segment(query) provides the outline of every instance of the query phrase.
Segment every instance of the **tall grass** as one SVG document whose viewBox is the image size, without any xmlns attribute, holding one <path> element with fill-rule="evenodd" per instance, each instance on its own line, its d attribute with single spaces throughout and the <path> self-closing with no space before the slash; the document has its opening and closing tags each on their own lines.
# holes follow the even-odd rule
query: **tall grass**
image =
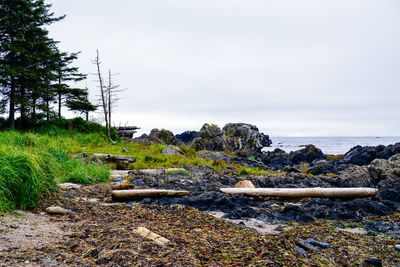
<svg viewBox="0 0 400 267">
<path fill-rule="evenodd" d="M 30 209 L 35 207 L 38 200 L 43 196 L 52 192 L 57 182 L 66 182 L 93 183 L 104 182 L 108 180 L 110 174 L 110 170 L 107 166 L 103 166 L 95 164 L 88 164 L 82 161 L 69 157 L 67 150 L 82 150 L 81 146 L 75 135 L 66 131 L 56 130 L 58 134 L 54 136 L 29 132 L 24 133 L 15 131 L 0 132 L 0 214 L 16 208 L 25 209 Z"/>
</svg>

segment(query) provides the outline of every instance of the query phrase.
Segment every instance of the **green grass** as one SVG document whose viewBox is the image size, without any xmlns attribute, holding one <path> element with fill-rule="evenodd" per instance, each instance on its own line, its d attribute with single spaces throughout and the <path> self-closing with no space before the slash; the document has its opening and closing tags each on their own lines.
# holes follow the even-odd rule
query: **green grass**
<svg viewBox="0 0 400 267">
<path fill-rule="evenodd" d="M 60 131 L 56 136 L 29 132 L 5 131 L 0 133 L 0 214 L 15 209 L 30 209 L 36 207 L 37 201 L 43 196 L 52 192 L 55 188 L 56 182 L 69 182 L 92 183 L 107 181 L 110 173 L 109 167 L 85 163 L 77 159 L 70 158 L 67 151 L 82 150 L 78 138 L 82 138 L 81 134 L 77 133 L 76 134 Z"/>
</svg>

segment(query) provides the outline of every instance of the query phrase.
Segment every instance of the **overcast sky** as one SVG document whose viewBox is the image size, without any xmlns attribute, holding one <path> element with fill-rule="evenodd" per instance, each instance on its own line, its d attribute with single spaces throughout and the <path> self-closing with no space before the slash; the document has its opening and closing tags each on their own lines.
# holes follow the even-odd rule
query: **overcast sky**
<svg viewBox="0 0 400 267">
<path fill-rule="evenodd" d="M 121 98 L 114 113 L 114 123 L 140 126 L 146 133 L 152 128 L 166 128 L 178 133 L 184 130 L 199 130 L 204 122 L 217 124 L 222 127 L 227 122 L 245 122 L 257 125 L 264 133 L 275 136 L 400 136 L 400 0 L 333 0 L 329 1 L 241 0 L 112 0 L 51 0 L 52 10 L 57 15 L 67 14 L 66 18 L 50 27 L 50 35 L 60 42 L 60 49 L 71 52 L 82 51 L 76 65 L 85 73 L 95 73 L 95 66 L 90 63 L 99 48 L 104 74 L 110 68 L 112 72 L 120 74 L 113 79 L 127 90 L 120 94 Z M 92 99 L 96 94 L 96 85 L 91 77 L 82 85 L 89 87 Z"/>
</svg>

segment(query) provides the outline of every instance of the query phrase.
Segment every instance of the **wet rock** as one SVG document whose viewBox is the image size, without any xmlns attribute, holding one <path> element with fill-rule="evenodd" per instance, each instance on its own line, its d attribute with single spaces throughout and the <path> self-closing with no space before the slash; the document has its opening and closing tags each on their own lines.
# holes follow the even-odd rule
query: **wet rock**
<svg viewBox="0 0 400 267">
<path fill-rule="evenodd" d="M 197 151 L 197 156 L 203 159 L 216 160 L 220 160 L 228 163 L 232 162 L 233 158 L 232 156 L 224 152 L 206 151 L 199 151 L 198 153 Z"/>
<path fill-rule="evenodd" d="M 163 148 L 162 152 L 160 153 L 167 155 L 177 155 L 184 156 L 185 154 L 179 147 L 172 145 L 168 145 L 167 147 Z"/>
<path fill-rule="evenodd" d="M 268 135 L 259 132 L 258 128 L 254 125 L 243 123 L 229 123 L 224 126 L 222 130 L 223 134 L 224 148 L 229 151 L 236 151 L 244 149 L 260 152 L 263 147 L 269 147 L 272 143 Z"/>
<path fill-rule="evenodd" d="M 198 133 L 197 131 L 186 131 L 184 132 L 175 136 L 179 142 L 180 142 L 187 145 L 188 144 L 189 144 L 197 137 Z"/>
<path fill-rule="evenodd" d="M 316 160 L 321 160 L 326 159 L 326 157 L 319 148 L 317 148 L 313 145 L 309 144 L 305 148 L 292 152 L 289 153 L 289 157 L 292 163 L 294 164 L 298 164 L 304 162 L 310 163 Z"/>
<path fill-rule="evenodd" d="M 400 244 L 396 244 L 395 247 L 396 250 L 399 251 L 400 251 Z"/>
<path fill-rule="evenodd" d="M 324 248 L 331 248 L 332 246 L 330 244 L 322 242 L 317 241 L 312 238 L 310 238 L 306 240 L 306 242 L 314 246 L 316 246 Z"/>
</svg>

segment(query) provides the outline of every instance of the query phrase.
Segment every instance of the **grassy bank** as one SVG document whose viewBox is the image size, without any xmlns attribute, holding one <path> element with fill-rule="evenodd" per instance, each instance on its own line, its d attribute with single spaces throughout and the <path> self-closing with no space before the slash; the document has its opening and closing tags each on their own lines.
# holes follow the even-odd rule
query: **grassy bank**
<svg viewBox="0 0 400 267">
<path fill-rule="evenodd" d="M 108 167 L 95 164 L 88 164 L 76 159 L 70 158 L 68 154 L 71 147 L 79 147 L 79 142 L 74 139 L 78 133 L 74 131 L 70 131 L 58 129 L 56 135 L 54 132 L 43 133 L 8 131 L 4 131 L 0 133 L 0 214 L 16 208 L 23 209 L 27 209 L 34 208 L 37 202 L 42 196 L 52 192 L 57 182 L 70 182 L 93 183 L 107 181 L 111 172 Z"/>
<path fill-rule="evenodd" d="M 136 162 L 129 166 L 133 169 L 144 169 L 161 167 L 170 168 L 182 165 L 208 165 L 218 169 L 226 168 L 228 164 L 222 161 L 204 160 L 196 156 L 196 152 L 193 148 L 182 147 L 186 156 L 172 155 L 165 155 L 160 152 L 167 145 L 157 144 L 140 144 L 121 141 L 113 134 L 117 141 L 114 145 L 106 140 L 104 126 L 84 121 L 80 118 L 71 120 L 57 120 L 43 124 L 33 131 L 0 131 L 0 213 L 17 208 L 26 209 L 35 207 L 37 200 L 54 189 L 56 183 L 63 182 L 85 183 L 86 184 L 104 182 L 108 180 L 111 168 L 93 163 L 88 164 L 70 156 L 80 152 L 88 155 L 95 153 L 120 154 L 136 157 Z M 266 171 L 253 168 L 246 168 L 237 164 L 229 164 L 235 167 L 240 175 L 255 175 L 272 174 Z"/>
</svg>

